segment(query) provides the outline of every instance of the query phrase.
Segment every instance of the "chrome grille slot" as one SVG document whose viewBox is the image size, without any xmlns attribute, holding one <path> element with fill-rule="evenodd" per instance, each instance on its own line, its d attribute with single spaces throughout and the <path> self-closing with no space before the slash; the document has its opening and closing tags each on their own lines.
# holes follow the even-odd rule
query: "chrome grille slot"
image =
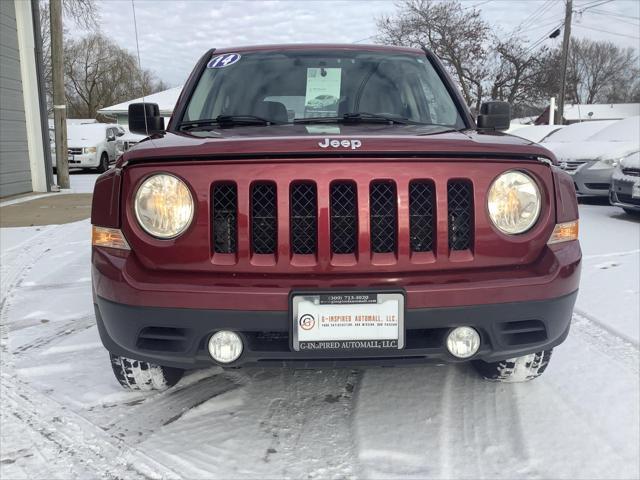
<svg viewBox="0 0 640 480">
<path fill-rule="evenodd" d="M 409 204 L 410 226 L 410 235 L 411 251 L 416 252 L 425 252 L 432 251 L 434 246 L 435 216 L 435 189 L 433 183 L 429 181 L 412 181 L 409 186 Z"/>
<path fill-rule="evenodd" d="M 331 251 L 336 254 L 349 254 L 356 252 L 357 238 L 357 192 L 356 185 L 352 182 L 336 182 L 331 185 L 330 196 L 331 226 Z"/>
<path fill-rule="evenodd" d="M 397 196 L 394 182 L 390 181 L 375 181 L 370 186 L 370 226 L 371 249 L 373 253 L 390 253 L 396 251 L 397 243 Z"/>
<path fill-rule="evenodd" d="M 252 251 L 257 254 L 274 254 L 277 249 L 277 200 L 276 185 L 272 183 L 257 183 L 252 186 L 251 193 L 251 241 Z"/>
<path fill-rule="evenodd" d="M 235 253 L 237 244 L 237 189 L 235 184 L 224 183 L 215 185 L 213 191 L 213 240 L 215 253 Z"/>
<path fill-rule="evenodd" d="M 454 180 L 449 182 L 447 190 L 448 198 L 448 238 L 450 250 L 466 250 L 472 248 L 473 228 L 473 191 L 471 183 L 466 180 Z"/>
<path fill-rule="evenodd" d="M 314 183 L 305 182 L 293 184 L 290 191 L 290 220 L 291 228 L 290 232 L 291 242 L 291 251 L 295 254 L 315 254 L 317 247 L 317 189 Z"/>
</svg>

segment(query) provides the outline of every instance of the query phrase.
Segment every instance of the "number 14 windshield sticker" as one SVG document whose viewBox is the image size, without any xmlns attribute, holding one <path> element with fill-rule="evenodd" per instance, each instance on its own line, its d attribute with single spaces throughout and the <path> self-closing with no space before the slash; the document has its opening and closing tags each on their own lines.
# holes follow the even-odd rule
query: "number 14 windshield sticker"
<svg viewBox="0 0 640 480">
<path fill-rule="evenodd" d="M 237 53 L 230 53 L 226 54 L 222 54 L 215 57 L 210 60 L 207 65 L 207 68 L 222 68 L 227 67 L 234 64 L 240 60 L 241 55 Z"/>
</svg>

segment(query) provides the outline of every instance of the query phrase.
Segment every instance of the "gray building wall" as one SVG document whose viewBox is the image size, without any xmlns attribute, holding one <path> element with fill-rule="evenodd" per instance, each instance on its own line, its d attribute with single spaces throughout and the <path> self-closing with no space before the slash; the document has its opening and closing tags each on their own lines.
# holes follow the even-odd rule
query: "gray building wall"
<svg viewBox="0 0 640 480">
<path fill-rule="evenodd" d="M 0 0 L 0 197 L 33 191 L 32 187 L 23 93 L 21 76 L 14 1 Z"/>
</svg>

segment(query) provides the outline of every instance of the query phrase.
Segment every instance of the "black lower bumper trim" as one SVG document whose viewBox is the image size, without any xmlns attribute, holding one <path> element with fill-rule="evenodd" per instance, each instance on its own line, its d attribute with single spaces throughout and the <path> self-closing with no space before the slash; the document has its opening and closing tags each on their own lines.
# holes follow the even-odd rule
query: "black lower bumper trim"
<svg viewBox="0 0 640 480">
<path fill-rule="evenodd" d="M 577 291 L 569 295 L 549 300 L 442 308 L 408 309 L 405 314 L 406 344 L 402 350 L 314 351 L 297 352 L 292 350 L 289 335 L 290 327 L 289 314 L 285 311 L 239 311 L 184 309 L 133 306 L 115 303 L 99 297 L 95 306 L 98 327 L 103 344 L 111 353 L 162 365 L 188 369 L 215 364 L 206 350 L 206 343 L 213 332 L 223 329 L 234 330 L 242 336 L 245 346 L 242 356 L 230 366 L 249 364 L 298 366 L 379 365 L 417 363 L 428 361 L 459 361 L 448 353 L 444 345 L 446 336 L 451 328 L 464 325 L 476 328 L 480 333 L 482 341 L 481 350 L 472 358 L 495 361 L 553 348 L 564 341 L 568 333 L 574 304 L 577 296 Z"/>
</svg>

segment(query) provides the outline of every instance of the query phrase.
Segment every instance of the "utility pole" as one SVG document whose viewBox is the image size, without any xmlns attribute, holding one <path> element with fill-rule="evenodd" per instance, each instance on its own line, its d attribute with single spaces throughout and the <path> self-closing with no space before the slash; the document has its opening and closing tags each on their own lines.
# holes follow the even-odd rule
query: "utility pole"
<svg viewBox="0 0 640 480">
<path fill-rule="evenodd" d="M 63 52 L 62 0 L 50 0 L 50 20 L 53 96 L 56 157 L 57 183 L 60 188 L 70 188 L 68 157 L 66 117 L 66 103 L 64 87 Z"/>
<path fill-rule="evenodd" d="M 567 67 L 570 42 L 573 0 L 566 0 L 565 18 L 564 25 L 563 45 L 562 49 L 560 91 L 558 100 L 557 119 L 556 124 L 560 125 L 563 124 L 564 105 L 565 97 L 566 85 Z"/>
</svg>

